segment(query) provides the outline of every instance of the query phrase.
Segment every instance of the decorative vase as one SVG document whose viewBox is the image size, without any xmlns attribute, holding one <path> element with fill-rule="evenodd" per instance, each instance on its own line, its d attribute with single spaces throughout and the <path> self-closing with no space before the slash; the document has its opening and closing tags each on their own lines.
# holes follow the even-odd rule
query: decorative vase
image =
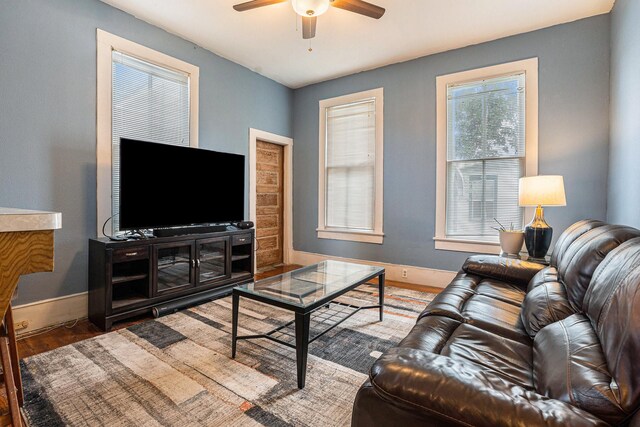
<svg viewBox="0 0 640 427">
<path fill-rule="evenodd" d="M 524 241 L 524 231 L 500 231 L 499 236 L 500 246 L 502 251 L 502 255 L 513 255 L 518 256 L 522 248 Z"/>
<path fill-rule="evenodd" d="M 551 244 L 553 229 L 545 221 L 542 207 L 538 206 L 536 209 L 534 218 L 525 228 L 525 240 L 528 253 L 533 260 L 543 260 L 545 257 Z"/>
</svg>

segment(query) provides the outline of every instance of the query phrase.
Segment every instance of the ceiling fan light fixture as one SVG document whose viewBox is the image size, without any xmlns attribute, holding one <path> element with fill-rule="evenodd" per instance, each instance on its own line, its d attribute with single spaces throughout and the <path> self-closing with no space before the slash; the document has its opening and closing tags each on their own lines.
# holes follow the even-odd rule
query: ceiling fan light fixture
<svg viewBox="0 0 640 427">
<path fill-rule="evenodd" d="M 318 16 L 324 13 L 328 10 L 330 4 L 330 0 L 291 0 L 294 11 L 299 15 L 305 17 L 313 17 Z"/>
</svg>

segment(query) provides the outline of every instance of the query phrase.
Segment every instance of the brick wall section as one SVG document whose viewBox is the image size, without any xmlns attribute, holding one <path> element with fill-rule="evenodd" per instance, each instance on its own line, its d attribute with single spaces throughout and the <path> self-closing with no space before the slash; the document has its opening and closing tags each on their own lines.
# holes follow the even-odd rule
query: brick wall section
<svg viewBox="0 0 640 427">
<path fill-rule="evenodd" d="M 278 145 L 257 141 L 256 172 L 256 228 L 258 249 L 256 254 L 258 268 L 281 264 L 283 260 L 283 180 L 284 147 Z"/>
</svg>

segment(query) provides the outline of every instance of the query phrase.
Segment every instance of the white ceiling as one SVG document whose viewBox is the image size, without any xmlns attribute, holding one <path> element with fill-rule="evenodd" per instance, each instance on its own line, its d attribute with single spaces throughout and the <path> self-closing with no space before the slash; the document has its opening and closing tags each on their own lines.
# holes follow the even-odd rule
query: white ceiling
<svg viewBox="0 0 640 427">
<path fill-rule="evenodd" d="M 168 31 L 285 85 L 293 88 L 427 55 L 462 47 L 609 12 L 615 0 L 368 0 L 387 9 L 386 13 L 379 21 L 333 7 L 318 19 L 317 36 L 310 41 L 302 39 L 300 24 L 289 2 L 238 13 L 231 6 L 245 0 L 101 0 L 143 20 Z"/>
</svg>

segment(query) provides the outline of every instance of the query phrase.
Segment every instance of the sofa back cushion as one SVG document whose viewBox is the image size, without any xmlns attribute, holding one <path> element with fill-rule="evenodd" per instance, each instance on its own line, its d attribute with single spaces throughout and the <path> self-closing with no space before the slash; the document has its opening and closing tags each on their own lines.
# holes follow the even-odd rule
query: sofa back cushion
<svg viewBox="0 0 640 427">
<path fill-rule="evenodd" d="M 589 319 L 584 314 L 575 314 L 560 321 L 549 325 L 538 332 L 534 340 L 533 359 L 534 383 L 537 392 L 548 397 L 566 402 L 589 412 L 607 422 L 616 425 L 625 420 L 632 413 L 619 404 L 619 391 L 608 367 L 607 359 Z"/>
<path fill-rule="evenodd" d="M 558 276 L 556 267 L 551 266 L 547 266 L 534 275 L 534 276 L 529 282 L 527 288 L 527 292 L 530 292 L 537 287 L 542 285 L 548 282 L 554 282 L 558 280 Z"/>
<path fill-rule="evenodd" d="M 550 324 L 556 322 L 576 313 L 569 303 L 564 285 L 556 281 L 547 281 L 534 288 L 527 293 L 522 304 L 522 309 L 520 313 L 522 324 L 528 335 L 533 339 L 541 329 Z"/>
<path fill-rule="evenodd" d="M 568 227 L 560 236 L 556 242 L 554 249 L 551 256 L 550 265 L 553 267 L 557 267 L 571 244 L 578 238 L 585 233 L 595 228 L 605 225 L 603 221 L 587 219 L 588 220 L 582 220 L 575 223 Z"/>
<path fill-rule="evenodd" d="M 586 232 L 577 238 L 567 249 L 559 261 L 557 269 L 559 281 L 565 285 L 569 302 L 575 311 L 582 311 L 584 297 L 594 272 L 609 252 L 616 248 L 622 243 L 636 237 L 640 237 L 640 230 L 631 227 L 616 225 L 604 225 Z"/>
<path fill-rule="evenodd" d="M 640 365 L 638 361 L 640 354 L 640 238 L 636 238 L 621 245 L 610 253 L 596 271 L 584 301 L 584 310 L 599 340 L 616 392 L 622 408 L 628 412 L 636 410 L 640 407 Z"/>
</svg>

